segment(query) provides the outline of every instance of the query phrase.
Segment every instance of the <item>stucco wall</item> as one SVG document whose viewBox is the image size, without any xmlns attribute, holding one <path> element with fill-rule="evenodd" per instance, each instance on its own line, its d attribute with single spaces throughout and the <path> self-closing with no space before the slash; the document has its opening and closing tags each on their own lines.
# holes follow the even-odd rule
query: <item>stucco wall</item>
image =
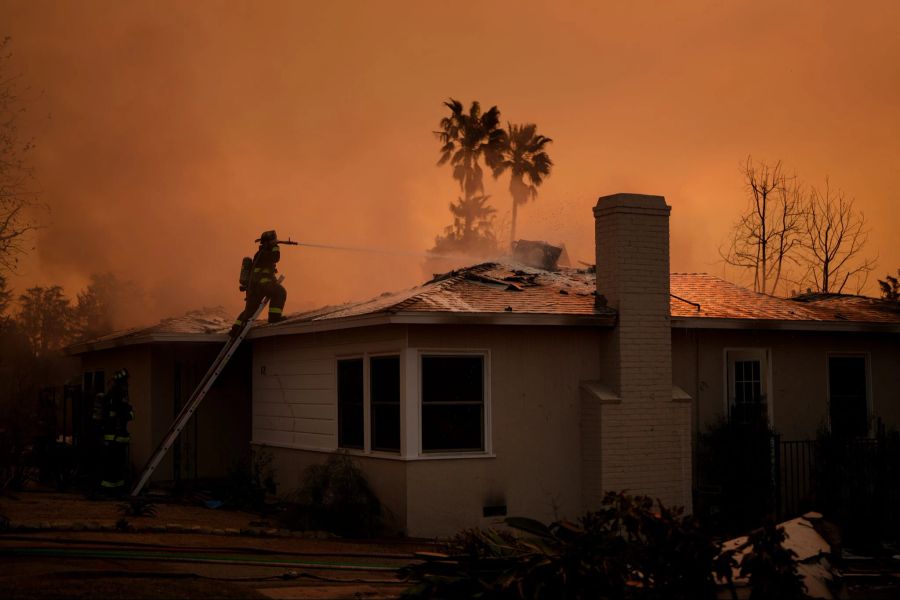
<svg viewBox="0 0 900 600">
<path fill-rule="evenodd" d="M 845 333 L 733 330 L 689 330 L 677 328 L 672 330 L 674 382 L 695 398 L 693 426 L 695 431 L 705 429 L 726 413 L 725 348 L 764 348 L 770 350 L 772 381 L 772 411 L 774 428 L 787 440 L 813 439 L 818 429 L 827 425 L 828 417 L 827 384 L 828 377 L 827 356 L 831 353 L 866 354 L 869 358 L 872 410 L 871 416 L 880 417 L 888 427 L 900 428 L 900 388 L 897 384 L 897 375 L 900 371 L 900 345 L 897 334 Z"/>
</svg>

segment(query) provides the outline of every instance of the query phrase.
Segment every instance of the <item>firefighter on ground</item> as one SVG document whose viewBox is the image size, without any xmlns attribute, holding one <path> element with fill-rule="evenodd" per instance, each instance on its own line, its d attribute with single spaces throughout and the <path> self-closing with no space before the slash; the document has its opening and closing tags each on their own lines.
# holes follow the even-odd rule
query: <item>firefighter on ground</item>
<svg viewBox="0 0 900 600">
<path fill-rule="evenodd" d="M 129 401 L 128 388 L 129 373 L 125 368 L 113 374 L 111 387 L 104 395 L 102 418 L 103 450 L 102 479 L 100 485 L 103 491 L 113 494 L 118 494 L 124 491 L 128 472 L 130 437 L 127 424 L 134 419 L 133 408 Z"/>
<path fill-rule="evenodd" d="M 283 308 L 285 304 L 287 293 L 285 289 L 278 281 L 276 277 L 277 270 L 276 265 L 280 258 L 280 253 L 276 231 L 272 230 L 263 232 L 258 240 L 259 248 L 254 256 L 250 267 L 251 271 L 246 286 L 241 285 L 241 291 L 246 291 L 246 305 L 244 310 L 235 322 L 231 330 L 231 336 L 237 335 L 249 319 L 251 319 L 264 298 L 269 298 L 268 323 L 275 323 L 283 319 Z"/>
</svg>

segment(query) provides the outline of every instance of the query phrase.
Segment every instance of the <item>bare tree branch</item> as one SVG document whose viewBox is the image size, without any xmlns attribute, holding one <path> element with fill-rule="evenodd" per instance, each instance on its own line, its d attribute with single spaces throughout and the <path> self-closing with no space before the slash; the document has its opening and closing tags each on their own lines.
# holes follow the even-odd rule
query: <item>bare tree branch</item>
<svg viewBox="0 0 900 600">
<path fill-rule="evenodd" d="M 30 210 L 38 206 L 37 193 L 30 187 L 33 183 L 33 170 L 27 159 L 34 145 L 31 140 L 22 140 L 18 127 L 18 119 L 25 110 L 20 101 L 19 90 L 20 75 L 9 74 L 11 55 L 8 50 L 10 37 L 0 40 L 0 270 L 14 271 L 20 256 L 27 252 L 26 237 L 37 228 Z"/>
<path fill-rule="evenodd" d="M 720 249 L 720 255 L 726 264 L 739 268 L 751 274 L 753 279 L 753 290 L 773 295 L 785 284 L 790 266 L 796 263 L 796 257 L 803 218 L 802 191 L 796 177 L 786 175 L 780 161 L 772 165 L 765 162 L 755 162 L 750 156 L 742 169 L 748 200 L 746 209 L 733 226 L 725 247 Z"/>
<path fill-rule="evenodd" d="M 863 255 L 869 232 L 862 212 L 856 209 L 854 199 L 848 198 L 842 190 L 832 188 L 827 177 L 822 188 L 811 188 L 806 204 L 803 234 L 801 240 L 800 262 L 804 268 L 803 285 L 814 291 L 826 293 L 843 293 L 846 289 L 858 294 L 865 285 L 869 274 L 875 268 L 875 259 Z"/>
</svg>

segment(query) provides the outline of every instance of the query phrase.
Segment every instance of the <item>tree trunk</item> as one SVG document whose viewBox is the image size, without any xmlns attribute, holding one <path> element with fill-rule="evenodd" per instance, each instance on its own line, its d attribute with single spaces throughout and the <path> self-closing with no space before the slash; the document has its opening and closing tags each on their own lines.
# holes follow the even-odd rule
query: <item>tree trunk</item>
<svg viewBox="0 0 900 600">
<path fill-rule="evenodd" d="M 510 246 L 511 250 L 514 250 L 516 238 L 516 230 L 517 208 L 518 203 L 514 197 L 513 202 L 512 210 L 511 231 Z"/>
</svg>

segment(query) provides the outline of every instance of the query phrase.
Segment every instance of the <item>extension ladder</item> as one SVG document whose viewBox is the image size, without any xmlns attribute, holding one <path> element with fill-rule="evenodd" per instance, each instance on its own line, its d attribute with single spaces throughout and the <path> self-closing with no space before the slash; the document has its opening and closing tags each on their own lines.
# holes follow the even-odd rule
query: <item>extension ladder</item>
<svg viewBox="0 0 900 600">
<path fill-rule="evenodd" d="M 268 298 L 264 297 L 262 301 L 252 316 L 244 324 L 238 335 L 228 340 L 204 376 L 186 404 L 182 408 L 168 431 L 147 462 L 139 478 L 129 494 L 133 497 L 138 496 L 166 454 L 174 444 L 181 432 L 187 424 L 215 381 L 221 373 L 249 331 L 252 324 L 268 303 Z M 279 276 L 278 283 L 282 282 L 285 276 Z"/>
</svg>

